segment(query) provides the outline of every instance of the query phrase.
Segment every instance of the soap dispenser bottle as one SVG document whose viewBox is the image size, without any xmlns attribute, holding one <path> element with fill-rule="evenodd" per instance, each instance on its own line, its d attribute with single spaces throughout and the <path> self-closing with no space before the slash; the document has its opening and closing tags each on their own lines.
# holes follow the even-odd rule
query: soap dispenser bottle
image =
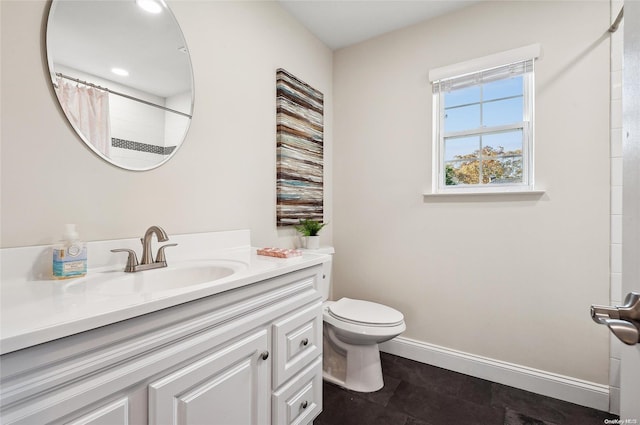
<svg viewBox="0 0 640 425">
<path fill-rule="evenodd" d="M 63 241 L 53 247 L 53 279 L 64 279 L 85 276 L 87 272 L 87 248 L 85 243 L 81 242 L 75 224 L 66 224 Z"/>
</svg>

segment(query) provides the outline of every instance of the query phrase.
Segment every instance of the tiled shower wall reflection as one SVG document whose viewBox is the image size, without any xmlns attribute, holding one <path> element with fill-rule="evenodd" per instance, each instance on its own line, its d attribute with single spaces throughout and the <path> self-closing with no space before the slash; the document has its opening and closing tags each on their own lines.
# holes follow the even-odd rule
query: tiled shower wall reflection
<svg viewBox="0 0 640 425">
<path fill-rule="evenodd" d="M 622 274 L 622 179 L 623 174 L 622 143 L 623 138 L 622 121 L 623 44 L 624 19 L 616 32 L 611 34 L 611 90 L 610 123 L 611 189 L 610 221 L 611 225 L 610 238 L 610 299 L 612 305 L 621 305 L 623 296 L 621 292 Z M 620 405 L 620 354 L 621 342 L 610 332 L 610 370 L 609 375 L 610 397 L 610 411 L 619 415 Z M 624 3 L 620 0 L 611 0 L 611 24 L 615 20 Z"/>
</svg>

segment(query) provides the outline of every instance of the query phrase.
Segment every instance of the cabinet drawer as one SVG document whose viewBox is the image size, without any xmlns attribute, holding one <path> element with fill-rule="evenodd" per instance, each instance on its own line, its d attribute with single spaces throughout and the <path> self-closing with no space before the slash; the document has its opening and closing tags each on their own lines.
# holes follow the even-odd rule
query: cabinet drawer
<svg viewBox="0 0 640 425">
<path fill-rule="evenodd" d="M 282 320 L 274 322 L 273 331 L 274 342 L 273 344 L 274 356 L 273 385 L 275 389 L 288 380 L 305 367 L 322 352 L 322 302 L 317 302 L 288 316 Z"/>
<path fill-rule="evenodd" d="M 309 424 L 322 410 L 322 357 L 320 356 L 291 381 L 273 394 L 272 410 L 273 414 L 272 425 L 296 425 Z"/>
</svg>

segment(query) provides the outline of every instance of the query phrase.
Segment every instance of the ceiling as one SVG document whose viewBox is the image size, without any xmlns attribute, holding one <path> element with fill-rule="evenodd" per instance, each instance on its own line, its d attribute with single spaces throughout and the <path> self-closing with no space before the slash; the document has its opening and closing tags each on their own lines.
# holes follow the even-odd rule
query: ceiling
<svg viewBox="0 0 640 425">
<path fill-rule="evenodd" d="M 454 0 L 278 0 L 282 6 L 324 43 L 332 49 L 336 50 L 377 36 L 394 30 L 413 25 L 473 4 L 482 0 L 468 0 L 464 1 Z"/>
</svg>

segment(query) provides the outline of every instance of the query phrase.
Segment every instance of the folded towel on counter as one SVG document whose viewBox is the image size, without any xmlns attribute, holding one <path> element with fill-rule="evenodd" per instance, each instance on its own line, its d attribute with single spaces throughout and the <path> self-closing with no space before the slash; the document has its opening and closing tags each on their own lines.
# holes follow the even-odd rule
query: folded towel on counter
<svg viewBox="0 0 640 425">
<path fill-rule="evenodd" d="M 262 248 L 257 250 L 258 255 L 268 256 L 282 258 L 289 258 L 303 255 L 302 254 L 302 251 L 294 249 L 276 248 L 269 247 L 267 248 Z"/>
</svg>

